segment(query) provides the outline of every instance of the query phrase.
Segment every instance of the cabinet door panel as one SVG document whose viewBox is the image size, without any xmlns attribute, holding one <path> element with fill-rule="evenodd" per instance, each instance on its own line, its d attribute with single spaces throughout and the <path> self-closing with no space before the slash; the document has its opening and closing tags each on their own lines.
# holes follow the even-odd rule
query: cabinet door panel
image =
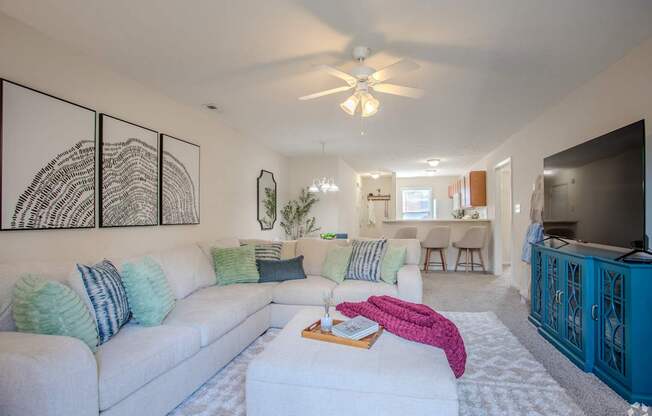
<svg viewBox="0 0 652 416">
<path fill-rule="evenodd" d="M 544 323 L 547 328 L 554 333 L 559 334 L 561 329 L 561 305 L 558 294 L 561 287 L 562 273 L 562 259 L 556 255 L 548 254 L 544 257 L 546 274 L 545 281 L 545 306 Z"/>
<path fill-rule="evenodd" d="M 623 380 L 628 376 L 627 364 L 627 350 L 626 327 L 629 323 L 626 314 L 626 298 L 625 293 L 627 281 L 627 269 L 604 263 L 599 263 L 598 268 L 598 307 L 599 313 L 597 362 L 599 366 L 613 375 Z"/>
<path fill-rule="evenodd" d="M 544 257 L 542 251 L 535 247 L 533 247 L 532 256 L 532 288 L 531 313 L 533 317 L 540 321 L 542 319 L 544 307 L 544 274 L 543 259 Z"/>
<path fill-rule="evenodd" d="M 564 339 L 573 348 L 581 352 L 584 350 L 583 305 L 584 295 L 584 266 L 582 262 L 574 258 L 570 257 L 565 263 L 564 290 L 563 302 L 564 308 L 564 316 L 563 320 L 564 326 Z"/>
</svg>

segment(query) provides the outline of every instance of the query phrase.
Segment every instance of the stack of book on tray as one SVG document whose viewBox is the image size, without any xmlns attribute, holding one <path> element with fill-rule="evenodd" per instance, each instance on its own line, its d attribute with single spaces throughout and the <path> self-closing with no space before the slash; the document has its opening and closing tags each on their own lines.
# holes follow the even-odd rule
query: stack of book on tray
<svg viewBox="0 0 652 416">
<path fill-rule="evenodd" d="M 356 317 L 333 326 L 332 333 L 337 336 L 354 340 L 359 340 L 378 331 L 379 331 L 379 324 L 362 316 L 358 316 Z"/>
</svg>

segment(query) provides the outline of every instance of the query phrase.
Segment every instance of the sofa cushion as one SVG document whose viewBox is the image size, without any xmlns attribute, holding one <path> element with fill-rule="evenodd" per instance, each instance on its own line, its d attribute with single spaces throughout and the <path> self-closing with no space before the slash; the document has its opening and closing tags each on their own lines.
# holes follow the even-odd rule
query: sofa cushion
<svg viewBox="0 0 652 416">
<path fill-rule="evenodd" d="M 297 256 L 296 249 L 297 240 L 288 240 L 287 241 L 283 241 L 283 243 L 281 251 L 281 259 L 288 259 L 293 258 Z"/>
<path fill-rule="evenodd" d="M 246 302 L 233 299 L 222 299 L 217 302 L 210 299 L 199 299 L 193 294 L 185 299 L 178 301 L 174 309 L 163 322 L 164 325 L 189 327 L 194 328 L 200 332 L 201 338 L 201 346 L 205 347 L 221 337 L 247 318 Z"/>
<path fill-rule="evenodd" d="M 223 239 L 206 241 L 200 242 L 197 244 L 200 248 L 209 261 L 212 266 L 212 256 L 211 252 L 213 248 L 231 248 L 240 246 L 240 241 L 235 238 L 230 238 L 226 239 Z"/>
<path fill-rule="evenodd" d="M 260 276 L 259 282 L 263 283 L 268 282 L 280 282 L 288 280 L 305 279 L 306 277 L 303 266 L 303 256 L 299 256 L 292 259 L 282 260 L 264 260 L 260 259 L 256 260 Z"/>
<path fill-rule="evenodd" d="M 333 281 L 320 276 L 308 275 L 306 279 L 283 281 L 273 288 L 273 301 L 280 304 L 299 305 L 315 305 L 320 306 L 324 304 L 324 296 L 331 294 L 336 285 Z"/>
<path fill-rule="evenodd" d="M 153 253 L 152 252 L 151 257 L 158 262 L 164 271 L 173 293 L 176 299 L 183 299 L 201 287 L 207 287 L 216 283 L 215 274 L 211 263 L 196 243 L 187 245 Z"/>
<path fill-rule="evenodd" d="M 352 247 L 348 246 L 346 247 L 334 247 L 329 250 L 323 265 L 322 276 L 327 278 L 337 283 L 341 283 L 345 278 L 352 252 Z"/>
<path fill-rule="evenodd" d="M 385 253 L 387 245 L 387 240 L 383 239 L 379 240 L 354 240 L 352 246 L 352 252 L 348 267 L 346 278 L 348 279 L 372 281 L 379 281 L 381 273 L 381 261 Z"/>
<path fill-rule="evenodd" d="M 227 285 L 237 283 L 256 283 L 259 279 L 259 273 L 256 263 L 255 250 L 255 246 L 249 245 L 246 245 L 233 248 L 214 248 L 212 251 L 213 262 L 218 285 Z"/>
<path fill-rule="evenodd" d="M 325 240 L 314 238 L 302 238 L 297 241 L 296 248 L 296 256 L 303 255 L 304 257 L 304 269 L 307 275 L 322 275 L 322 266 L 328 252 L 331 247 L 339 246 L 347 244 L 345 240 Z"/>
<path fill-rule="evenodd" d="M 200 348 L 200 337 L 197 330 L 189 327 L 176 327 L 168 326 L 144 327 L 133 324 L 128 324 L 122 328 L 120 332 L 108 342 L 100 346 L 95 356 L 97 360 L 99 381 L 99 404 L 100 410 L 104 410 L 112 406 L 147 383 L 164 373 L 198 352 Z"/>
<path fill-rule="evenodd" d="M 99 344 L 98 332 L 95 320 L 85 302 L 70 288 L 64 284 L 56 281 L 43 279 L 33 275 L 26 275 L 15 284 L 13 314 L 18 331 L 39 334 L 68 336 L 80 339 L 94 352 Z"/>
<path fill-rule="evenodd" d="M 98 330 L 100 344 L 104 343 L 117 334 L 120 329 L 130 318 L 130 309 L 127 294 L 122 282 L 121 276 L 115 266 L 109 260 L 104 260 L 92 266 L 76 265 L 91 303 Z"/>
<path fill-rule="evenodd" d="M 173 308 L 175 303 L 175 299 L 165 274 L 160 265 L 150 257 L 145 257 L 140 261 L 128 262 L 124 265 L 122 270 L 123 284 L 127 293 L 132 314 L 135 321 L 144 326 L 155 326 L 160 324 Z"/>
<path fill-rule="evenodd" d="M 230 301 L 238 302 L 242 306 L 244 306 L 247 316 L 251 315 L 263 308 L 272 302 L 273 289 L 278 283 L 244 283 L 225 286 L 214 286 L 200 290 L 193 294 L 192 299 L 199 300 L 209 301 L 217 304 Z"/>
<path fill-rule="evenodd" d="M 381 262 L 381 280 L 389 284 L 396 284 L 398 271 L 405 263 L 407 249 L 404 247 L 389 246 Z"/>
<path fill-rule="evenodd" d="M 387 295 L 396 297 L 398 293 L 397 285 L 392 285 L 382 282 L 373 282 L 357 280 L 346 280 L 333 289 L 333 295 L 334 303 L 338 304 L 345 301 L 350 302 L 366 301 L 370 296 L 377 295 Z"/>
</svg>

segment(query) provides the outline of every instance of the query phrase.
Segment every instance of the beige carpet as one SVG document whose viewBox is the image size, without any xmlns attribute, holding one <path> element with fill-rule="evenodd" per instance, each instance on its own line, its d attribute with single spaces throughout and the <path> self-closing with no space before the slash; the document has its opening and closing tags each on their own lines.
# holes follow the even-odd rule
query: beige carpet
<svg viewBox="0 0 652 416">
<path fill-rule="evenodd" d="M 553 380 L 542 365 L 526 350 L 493 313 L 448 312 L 444 314 L 457 325 L 464 339 L 468 355 L 465 374 L 458 381 L 458 392 L 461 416 L 491 416 L 495 415 L 526 416 L 583 416 L 582 412 L 559 384 Z M 247 365 L 277 334 L 279 330 L 270 330 L 172 412 L 172 416 L 245 416 L 245 377 Z"/>
<path fill-rule="evenodd" d="M 473 273 L 438 273 L 424 274 L 424 302 L 437 310 L 446 311 L 492 311 L 519 341 L 563 388 L 587 415 L 596 416 L 618 416 L 627 414 L 629 406 L 624 400 L 592 374 L 583 372 L 537 333 L 534 327 L 527 321 L 528 305 L 524 304 L 516 290 L 509 288 L 502 277 Z"/>
</svg>

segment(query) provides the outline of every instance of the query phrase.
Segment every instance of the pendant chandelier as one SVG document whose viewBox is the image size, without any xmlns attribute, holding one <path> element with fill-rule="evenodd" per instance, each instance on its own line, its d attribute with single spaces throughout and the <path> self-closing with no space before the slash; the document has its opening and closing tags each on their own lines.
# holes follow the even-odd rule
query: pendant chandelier
<svg viewBox="0 0 652 416">
<path fill-rule="evenodd" d="M 333 192 L 339 192 L 339 187 L 335 182 L 333 177 L 329 178 L 325 176 L 318 178 L 314 178 L 311 185 L 308 188 L 308 192 L 312 193 L 316 193 L 320 192 L 324 193 Z M 325 143 L 321 141 L 322 151 L 322 156 L 325 156 Z"/>
</svg>

